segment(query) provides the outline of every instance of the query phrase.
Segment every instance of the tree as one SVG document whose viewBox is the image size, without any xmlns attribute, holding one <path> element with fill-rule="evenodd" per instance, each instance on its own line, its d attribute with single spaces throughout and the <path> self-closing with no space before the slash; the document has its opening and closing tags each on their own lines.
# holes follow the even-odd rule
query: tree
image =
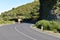
<svg viewBox="0 0 60 40">
<path fill-rule="evenodd" d="M 52 16 L 51 10 L 53 10 L 53 6 L 57 3 L 57 0 L 40 0 L 40 19 L 48 19 L 54 16 Z M 49 16 L 48 16 L 49 15 Z M 48 18 L 47 18 L 48 17 Z"/>
</svg>

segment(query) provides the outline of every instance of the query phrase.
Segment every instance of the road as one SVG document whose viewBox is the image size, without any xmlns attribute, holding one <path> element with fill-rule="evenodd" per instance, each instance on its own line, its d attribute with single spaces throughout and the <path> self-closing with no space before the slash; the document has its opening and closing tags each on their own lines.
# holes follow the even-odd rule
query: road
<svg viewBox="0 0 60 40">
<path fill-rule="evenodd" d="M 60 38 L 55 37 L 50 35 L 48 35 L 44 33 L 36 31 L 33 29 L 31 27 L 32 24 L 27 23 L 23 23 L 19 24 L 20 23 L 15 23 L 17 24 L 5 25 L 1 27 L 0 28 L 0 40 L 60 40 Z"/>
</svg>

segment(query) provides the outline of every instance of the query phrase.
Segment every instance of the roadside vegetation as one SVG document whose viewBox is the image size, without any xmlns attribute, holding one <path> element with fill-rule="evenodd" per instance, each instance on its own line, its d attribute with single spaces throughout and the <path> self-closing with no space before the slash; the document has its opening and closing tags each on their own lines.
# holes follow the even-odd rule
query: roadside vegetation
<svg viewBox="0 0 60 40">
<path fill-rule="evenodd" d="M 0 18 L 0 24 L 11 24 L 16 23 L 14 21 L 10 21 L 6 19 L 4 21 L 3 18 Z"/>
<path fill-rule="evenodd" d="M 15 8 L 10 9 L 12 10 L 6 11 L 1 13 L 0 18 L 0 24 L 3 24 L 15 21 L 15 20 L 20 18 L 24 20 L 25 19 L 33 20 L 34 21 L 38 20 L 39 16 L 39 2 L 37 1 L 33 1 L 35 2 L 30 3 L 20 6 L 19 6 Z"/>
<path fill-rule="evenodd" d="M 41 20 L 37 22 L 34 26 L 40 29 L 41 29 L 41 24 L 43 26 L 43 30 L 47 30 L 51 31 L 58 32 L 60 33 L 60 22 L 56 21 L 51 21 L 45 20 Z"/>
<path fill-rule="evenodd" d="M 0 21 L 0 24 L 14 24 L 16 22 L 12 21 Z"/>
<path fill-rule="evenodd" d="M 24 20 L 25 19 L 33 20 L 36 21 L 39 18 L 39 2 L 38 1 L 34 1 L 35 2 L 29 3 L 24 5 L 25 5 L 19 6 L 17 8 L 12 8 L 11 10 L 7 11 L 1 13 L 1 15 L 0 15 L 0 24 L 13 23 L 15 21 L 15 19 L 18 19 L 20 18 Z M 14 20 L 13 20 L 14 19 Z"/>
<path fill-rule="evenodd" d="M 15 19 L 21 18 L 21 16 L 23 20 L 26 19 L 32 20 L 36 22 L 37 23 L 33 26 L 35 26 L 40 29 L 41 29 L 41 24 L 43 26 L 43 30 L 48 30 L 56 32 L 59 32 L 60 34 L 60 22 L 51 20 L 52 21 L 46 20 L 40 20 L 40 7 L 39 9 L 40 5 L 39 1 L 35 0 L 37 1 L 35 1 L 31 3 L 26 4 L 21 6 L 19 6 L 16 8 L 12 8 L 11 10 L 7 11 L 1 13 L 0 18 L 0 24 L 10 24 L 15 23 Z M 52 7 L 58 11 L 55 12 L 58 14 L 60 14 L 60 6 L 59 5 L 55 5 Z M 42 17 L 45 17 L 47 13 L 45 12 Z M 56 14 L 52 14 L 54 15 Z M 48 3 L 47 2 L 47 4 L 48 4 Z M 51 3 L 51 5 L 52 5 L 52 4 Z M 59 9 L 57 9 L 57 8 L 58 8 Z M 45 10 L 46 10 L 46 9 L 45 8 Z M 54 17 L 55 17 L 56 16 L 54 16 Z M 51 18 L 52 18 L 52 17 L 51 16 Z M 14 19 L 14 20 L 13 21 L 13 19 Z M 41 21 L 38 21 L 39 20 Z"/>
</svg>

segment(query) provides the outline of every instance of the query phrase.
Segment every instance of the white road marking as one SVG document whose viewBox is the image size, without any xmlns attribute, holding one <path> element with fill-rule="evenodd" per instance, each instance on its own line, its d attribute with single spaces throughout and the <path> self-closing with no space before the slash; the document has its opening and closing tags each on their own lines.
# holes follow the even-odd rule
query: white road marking
<svg viewBox="0 0 60 40">
<path fill-rule="evenodd" d="M 37 40 L 37 39 L 30 37 L 32 36 L 27 35 L 24 33 L 20 31 L 15 27 L 15 30 L 19 33 L 20 33 L 25 36 L 33 40 Z"/>
<path fill-rule="evenodd" d="M 53 37 L 60 38 L 60 36 L 55 35 L 45 32 L 44 32 L 37 28 L 32 27 L 32 24 L 30 28 L 36 31 L 41 33 L 46 34 Z"/>
</svg>

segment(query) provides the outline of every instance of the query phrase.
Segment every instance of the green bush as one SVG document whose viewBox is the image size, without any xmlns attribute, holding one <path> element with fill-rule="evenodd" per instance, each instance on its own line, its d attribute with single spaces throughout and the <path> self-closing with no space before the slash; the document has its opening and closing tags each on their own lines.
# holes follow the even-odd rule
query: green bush
<svg viewBox="0 0 60 40">
<path fill-rule="evenodd" d="M 58 22 L 54 21 L 50 21 L 50 26 L 49 24 L 50 30 L 57 29 L 58 27 Z"/>
<path fill-rule="evenodd" d="M 9 21 L 10 19 L 11 18 L 7 16 L 5 17 L 0 17 L 0 21 Z"/>
<path fill-rule="evenodd" d="M 56 32 L 60 32 L 60 22 L 54 21 L 42 20 L 38 21 L 35 25 L 37 28 L 41 28 L 41 24 L 42 25 L 44 30 L 50 30 Z"/>
<path fill-rule="evenodd" d="M 60 23 L 57 28 L 57 30 L 60 34 Z"/>
<path fill-rule="evenodd" d="M 52 31 L 56 33 L 58 32 L 57 29 L 53 29 Z"/>
<path fill-rule="evenodd" d="M 42 29 L 48 29 L 49 25 L 50 25 L 49 21 L 45 20 L 41 20 L 39 21 L 34 25 L 37 26 L 39 28 L 41 28 L 41 24 L 44 28 Z"/>
<path fill-rule="evenodd" d="M 6 21 L 2 20 L 1 22 L 0 20 L 0 24 L 12 24 L 16 22 L 12 21 Z"/>
</svg>

